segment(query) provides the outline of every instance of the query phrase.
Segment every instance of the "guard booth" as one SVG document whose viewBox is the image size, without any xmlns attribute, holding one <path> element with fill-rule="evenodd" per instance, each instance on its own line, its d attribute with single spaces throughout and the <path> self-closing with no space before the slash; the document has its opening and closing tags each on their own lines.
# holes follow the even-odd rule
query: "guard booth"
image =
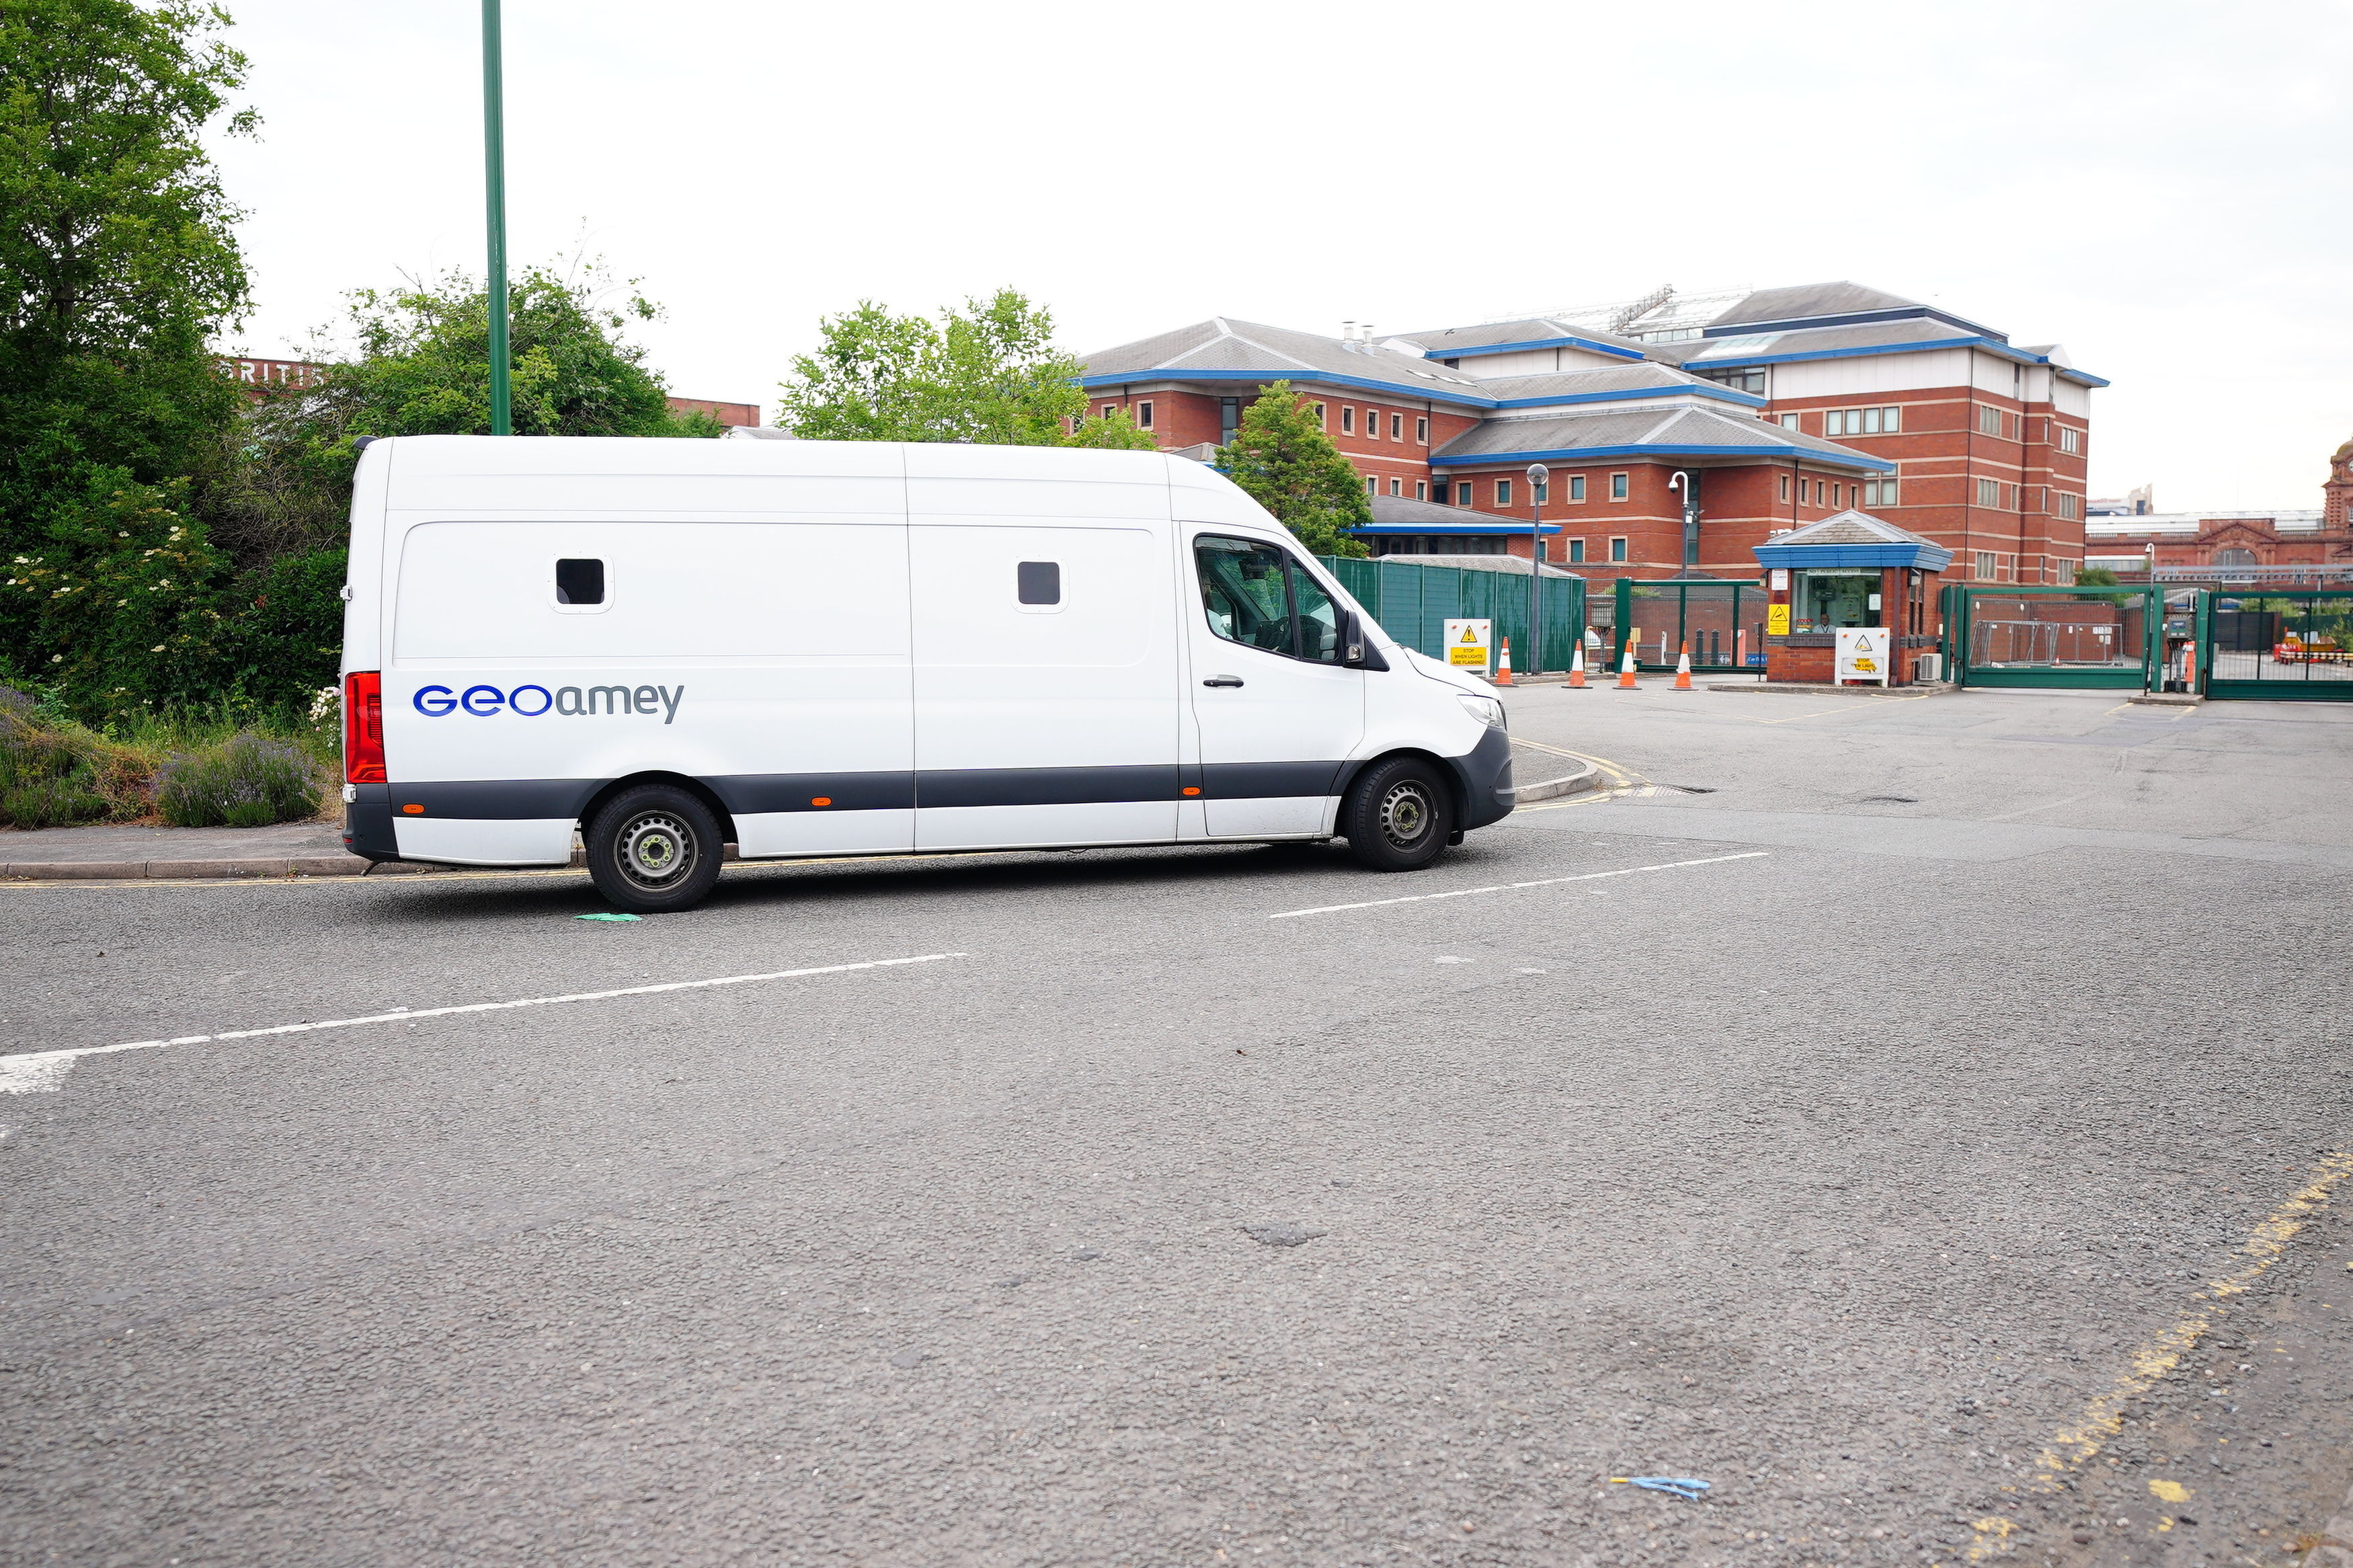
<svg viewBox="0 0 2353 1568">
<path fill-rule="evenodd" d="M 1943 627 L 1939 602 L 1942 574 L 1951 563 L 1952 552 L 1925 538 L 1859 510 L 1849 510 L 1751 547 L 1766 574 L 1765 673 L 1771 681 L 1831 683 L 1836 679 L 1841 631 L 1873 627 L 1886 630 L 1887 684 L 1899 685 L 1947 678 L 1938 650 Z"/>
</svg>

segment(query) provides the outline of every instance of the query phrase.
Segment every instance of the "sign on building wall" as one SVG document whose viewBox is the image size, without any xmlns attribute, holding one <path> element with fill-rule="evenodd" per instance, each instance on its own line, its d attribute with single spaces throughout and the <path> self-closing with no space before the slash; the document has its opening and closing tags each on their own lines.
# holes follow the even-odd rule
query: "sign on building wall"
<svg viewBox="0 0 2353 1568">
<path fill-rule="evenodd" d="M 1490 669 L 1493 624 L 1491 619 L 1447 619 L 1444 623 L 1444 637 L 1449 666 L 1473 668 L 1484 674 Z"/>
<path fill-rule="evenodd" d="M 1890 686 L 1893 632 L 1885 627 L 1836 627 L 1834 681 L 1841 684 L 1852 680 Z"/>
<path fill-rule="evenodd" d="M 1767 605 L 1767 636 L 1786 636 L 1789 633 L 1791 607 L 1788 603 L 1777 603 Z"/>
</svg>

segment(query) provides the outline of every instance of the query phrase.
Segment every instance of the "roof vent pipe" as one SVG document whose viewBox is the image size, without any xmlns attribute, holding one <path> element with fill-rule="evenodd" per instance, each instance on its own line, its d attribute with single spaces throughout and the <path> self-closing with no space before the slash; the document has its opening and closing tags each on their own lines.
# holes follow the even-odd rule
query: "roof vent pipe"
<svg viewBox="0 0 2353 1568">
<path fill-rule="evenodd" d="M 1343 322 L 1342 342 L 1344 346 L 1353 346 L 1356 338 L 1356 323 L 1351 320 Z"/>
<path fill-rule="evenodd" d="M 1372 322 L 1360 323 L 1360 342 L 1367 353 L 1374 344 L 1374 331 Z"/>
</svg>

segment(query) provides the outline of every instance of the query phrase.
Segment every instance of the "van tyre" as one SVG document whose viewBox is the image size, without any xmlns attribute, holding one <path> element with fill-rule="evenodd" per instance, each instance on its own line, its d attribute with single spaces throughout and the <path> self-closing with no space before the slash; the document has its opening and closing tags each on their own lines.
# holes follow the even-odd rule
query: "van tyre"
<svg viewBox="0 0 2353 1568">
<path fill-rule="evenodd" d="M 633 913 L 676 912 L 694 908 L 707 897 L 720 875 L 723 837 L 712 812 L 696 795 L 672 785 L 649 784 L 628 789 L 605 804 L 594 816 L 584 837 L 588 867 L 596 889 L 617 908 Z"/>
<path fill-rule="evenodd" d="M 1451 789 L 1431 764 L 1413 758 L 1396 758 L 1366 769 L 1354 781 L 1342 804 L 1339 826 L 1356 859 L 1372 869 L 1408 872 L 1427 867 L 1442 852 L 1454 831 Z"/>
</svg>

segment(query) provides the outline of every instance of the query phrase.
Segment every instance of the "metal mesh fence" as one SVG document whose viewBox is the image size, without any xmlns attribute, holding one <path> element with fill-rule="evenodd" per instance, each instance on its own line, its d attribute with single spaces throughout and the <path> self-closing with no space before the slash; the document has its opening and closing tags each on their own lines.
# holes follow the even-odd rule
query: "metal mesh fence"
<svg viewBox="0 0 2353 1568">
<path fill-rule="evenodd" d="M 1530 583 L 1525 575 L 1512 573 L 1403 563 L 1395 559 L 1318 558 L 1352 596 L 1393 637 L 1420 652 L 1442 659 L 1444 622 L 1451 617 L 1492 619 L 1497 638 L 1509 638 L 1517 668 L 1524 671 L 1534 667 L 1526 657 Z M 1546 577 L 1542 584 L 1542 669 L 1556 672 L 1566 670 L 1585 619 L 1586 584 L 1583 579 Z"/>
</svg>

